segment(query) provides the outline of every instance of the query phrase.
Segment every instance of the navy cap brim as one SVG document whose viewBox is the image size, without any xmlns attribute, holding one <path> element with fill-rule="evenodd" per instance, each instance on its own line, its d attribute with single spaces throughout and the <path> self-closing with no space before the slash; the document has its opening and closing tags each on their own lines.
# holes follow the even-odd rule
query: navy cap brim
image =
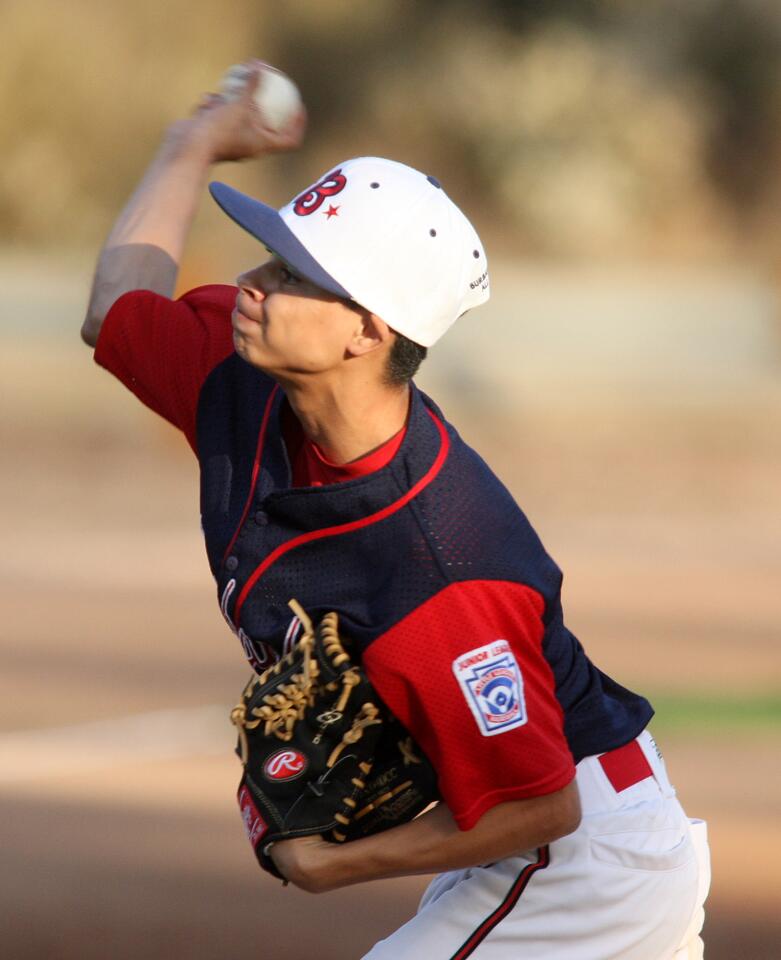
<svg viewBox="0 0 781 960">
<path fill-rule="evenodd" d="M 209 191 L 216 202 L 227 215 L 305 278 L 328 292 L 345 299 L 352 299 L 351 294 L 328 273 L 319 264 L 289 228 L 277 210 L 221 182 L 212 182 L 209 186 Z"/>
</svg>

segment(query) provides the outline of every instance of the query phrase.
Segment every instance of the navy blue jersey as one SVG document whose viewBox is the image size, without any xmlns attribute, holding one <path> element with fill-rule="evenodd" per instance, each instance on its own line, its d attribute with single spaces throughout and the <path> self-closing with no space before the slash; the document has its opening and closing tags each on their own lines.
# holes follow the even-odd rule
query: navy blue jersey
<svg viewBox="0 0 781 960">
<path fill-rule="evenodd" d="M 469 828 L 495 803 L 553 792 L 571 781 L 577 760 L 626 744 L 646 726 L 653 712 L 647 701 L 617 684 L 594 666 L 562 620 L 561 574 L 511 495 L 426 396 L 412 386 L 408 428 L 398 452 L 386 467 L 354 480 L 326 486 L 294 488 L 281 425 L 285 394 L 272 380 L 230 351 L 233 287 L 200 289 L 175 302 L 147 293 L 126 294 L 111 310 L 102 330 L 95 358 L 114 372 L 147 403 L 186 432 L 201 464 L 201 521 L 222 610 L 256 670 L 272 663 L 292 634 L 288 601 L 294 596 L 314 619 L 335 608 L 344 632 L 359 649 L 368 675 L 389 707 L 412 732 L 438 770 L 442 793 L 461 828 Z M 189 377 L 175 376 L 146 354 L 163 350 L 168 365 L 189 367 Z M 172 381 L 182 394 L 171 400 Z"/>
</svg>

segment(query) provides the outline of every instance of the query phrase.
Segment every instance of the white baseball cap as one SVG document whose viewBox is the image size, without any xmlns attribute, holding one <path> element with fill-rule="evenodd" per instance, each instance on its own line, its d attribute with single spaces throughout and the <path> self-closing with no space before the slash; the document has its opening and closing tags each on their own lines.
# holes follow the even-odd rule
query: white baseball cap
<svg viewBox="0 0 781 960">
<path fill-rule="evenodd" d="M 403 164 L 386 159 L 366 157 L 344 161 L 278 211 L 222 183 L 214 182 L 208 187 L 215 200 L 230 217 L 304 277 L 337 296 L 355 301 L 384 320 L 391 328 L 424 347 L 432 345 L 460 315 L 489 299 L 489 280 L 486 255 L 478 235 L 463 213 L 448 197 L 437 180 Z"/>
</svg>

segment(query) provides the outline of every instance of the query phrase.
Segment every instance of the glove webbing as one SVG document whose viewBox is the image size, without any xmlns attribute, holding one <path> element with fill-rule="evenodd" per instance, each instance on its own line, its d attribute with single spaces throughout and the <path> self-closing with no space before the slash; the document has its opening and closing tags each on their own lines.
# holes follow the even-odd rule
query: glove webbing
<svg viewBox="0 0 781 960">
<path fill-rule="evenodd" d="M 241 747 L 242 761 L 246 766 L 248 754 L 246 730 L 255 728 L 264 722 L 266 736 L 273 735 L 283 741 L 291 741 L 295 724 L 302 719 L 307 708 L 314 704 L 315 697 L 314 680 L 319 676 L 319 664 L 312 654 L 314 639 L 311 635 L 305 635 L 300 642 L 302 648 L 302 671 L 293 674 L 289 683 L 281 685 L 278 693 L 264 695 L 262 706 L 253 708 L 250 712 L 255 719 L 248 719 L 246 705 L 257 687 L 268 682 L 271 676 L 280 673 L 283 667 L 290 666 L 294 659 L 293 652 L 289 653 L 261 675 L 252 677 L 244 689 L 240 701 L 231 712 L 231 720 L 238 729 Z"/>
<path fill-rule="evenodd" d="M 313 655 L 315 637 L 311 620 L 297 601 L 291 600 L 289 605 L 300 619 L 304 629 L 296 650 L 291 651 L 258 677 L 252 677 L 242 695 L 242 699 L 230 716 L 240 733 L 242 759 L 245 763 L 248 752 L 245 731 L 265 723 L 265 736 L 274 735 L 282 741 L 291 741 L 296 723 L 302 720 L 306 709 L 314 704 L 316 691 L 313 684 L 320 674 L 318 661 Z M 300 656 L 303 670 L 292 675 L 290 683 L 280 685 L 279 692 L 263 696 L 263 706 L 253 708 L 250 712 L 255 719 L 249 721 L 245 704 L 257 687 L 268 682 L 273 675 L 278 675 L 284 667 L 288 667 Z M 324 649 L 335 668 L 349 660 L 338 635 L 338 618 L 334 612 L 323 618 L 322 635 Z M 339 677 L 344 689 L 333 711 L 340 714 L 344 711 L 352 688 L 360 682 L 357 671 L 351 667 Z M 325 687 L 330 690 L 338 690 L 338 683 L 334 680 Z M 359 735 L 357 731 L 352 731 L 354 738 L 347 742 L 355 742 Z"/>
</svg>

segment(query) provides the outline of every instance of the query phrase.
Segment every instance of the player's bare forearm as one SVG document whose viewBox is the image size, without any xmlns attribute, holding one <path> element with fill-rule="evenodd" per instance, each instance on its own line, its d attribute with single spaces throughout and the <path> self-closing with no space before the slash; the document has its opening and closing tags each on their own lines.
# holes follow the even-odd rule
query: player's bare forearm
<svg viewBox="0 0 781 960">
<path fill-rule="evenodd" d="M 460 831 L 447 807 L 442 803 L 417 819 L 382 833 L 341 845 L 329 844 L 316 836 L 279 842 L 272 849 L 272 856 L 280 872 L 295 885 L 310 892 L 324 892 L 357 883 L 377 879 L 441 872 L 492 862 L 551 842 L 574 831 L 580 823 L 580 803 L 576 784 L 572 782 L 566 788 L 546 796 L 500 804 L 487 811 L 470 831 Z"/>
<path fill-rule="evenodd" d="M 170 132 L 143 179 L 117 220 L 98 258 L 86 318 L 81 332 L 86 344 L 95 345 L 104 318 L 112 304 L 125 292 L 136 289 L 148 289 L 166 296 L 172 296 L 183 250 L 210 167 L 210 156 L 202 143 L 187 140 L 175 126 Z"/>
<path fill-rule="evenodd" d="M 219 95 L 207 95 L 192 116 L 174 123 L 168 130 L 159 150 L 140 183 L 116 221 L 99 255 L 86 316 L 81 333 L 83 340 L 91 346 L 95 346 L 104 319 L 111 306 L 122 294 L 135 289 L 147 289 L 169 297 L 173 293 L 183 252 L 212 163 L 239 160 L 271 152 L 295 149 L 302 141 L 306 120 L 303 110 L 282 132 L 267 129 L 251 98 L 258 78 L 254 75 L 243 96 L 229 101 Z"/>
</svg>

